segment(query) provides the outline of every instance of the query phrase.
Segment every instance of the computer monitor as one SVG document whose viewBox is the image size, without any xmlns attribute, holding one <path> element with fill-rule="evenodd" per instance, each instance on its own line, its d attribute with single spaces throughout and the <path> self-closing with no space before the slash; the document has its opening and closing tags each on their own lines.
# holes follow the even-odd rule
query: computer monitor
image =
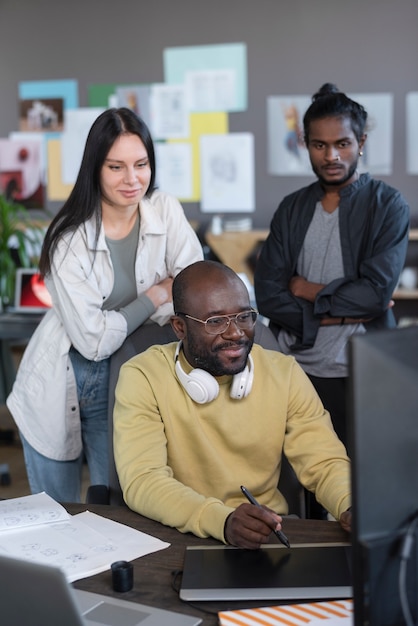
<svg viewBox="0 0 418 626">
<path fill-rule="evenodd" d="M 418 326 L 370 332 L 352 338 L 349 345 L 350 366 L 349 409 L 349 434 L 352 452 L 353 540 L 353 583 L 356 626 L 392 626 L 418 624 L 418 535 Z"/>
</svg>

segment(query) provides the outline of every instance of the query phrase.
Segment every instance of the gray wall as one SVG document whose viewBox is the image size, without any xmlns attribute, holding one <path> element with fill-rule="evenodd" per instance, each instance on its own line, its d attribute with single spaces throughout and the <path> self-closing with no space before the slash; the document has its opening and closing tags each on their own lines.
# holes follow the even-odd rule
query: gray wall
<svg viewBox="0 0 418 626">
<path fill-rule="evenodd" d="M 405 135 L 405 96 L 410 91 L 418 91 L 418 0 L 243 0 L 92 0 L 0 0 L 0 137 L 6 137 L 10 131 L 18 129 L 18 82 L 28 80 L 77 79 L 79 86 L 79 105 L 87 106 L 87 85 L 102 83 L 148 83 L 164 81 L 162 52 L 165 47 L 219 43 L 242 42 L 247 45 L 249 98 L 247 112 L 229 114 L 230 131 L 249 131 L 255 135 L 256 189 L 256 211 L 253 217 L 255 227 L 267 227 L 280 199 L 286 194 L 309 182 L 312 178 L 271 176 L 267 174 L 266 98 L 270 95 L 313 94 L 323 82 L 334 82 L 345 92 L 390 92 L 394 94 L 394 145 L 393 174 L 383 178 L 404 193 L 414 214 L 418 216 L 417 177 L 406 174 Z M 208 221 L 208 216 L 201 213 L 197 203 L 184 203 L 187 215 L 202 222 Z"/>
</svg>

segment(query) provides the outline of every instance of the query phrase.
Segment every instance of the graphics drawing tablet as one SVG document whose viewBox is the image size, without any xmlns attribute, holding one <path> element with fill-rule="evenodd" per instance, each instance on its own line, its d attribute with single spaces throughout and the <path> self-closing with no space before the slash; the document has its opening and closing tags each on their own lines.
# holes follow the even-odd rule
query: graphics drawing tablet
<svg viewBox="0 0 418 626">
<path fill-rule="evenodd" d="M 249 600 L 287 600 L 347 598 L 352 597 L 351 564 L 351 548 L 349 544 L 311 544 L 297 544 L 289 548 L 279 545 L 266 545 L 256 550 L 249 550 L 227 546 L 190 546 L 186 548 L 180 596 L 182 600 L 192 601 Z"/>
</svg>

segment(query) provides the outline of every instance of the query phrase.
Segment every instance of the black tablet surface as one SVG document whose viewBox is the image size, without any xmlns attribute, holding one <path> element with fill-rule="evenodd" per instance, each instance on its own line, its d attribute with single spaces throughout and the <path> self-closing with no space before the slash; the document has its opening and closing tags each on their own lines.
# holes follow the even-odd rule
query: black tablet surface
<svg viewBox="0 0 418 626">
<path fill-rule="evenodd" d="M 193 546 L 186 549 L 180 595 L 181 599 L 189 601 L 206 600 L 289 600 L 347 598 L 352 597 L 351 564 L 351 548 L 349 544 L 298 544 L 288 548 L 274 544 L 264 546 L 257 550 L 248 550 L 226 546 Z"/>
</svg>

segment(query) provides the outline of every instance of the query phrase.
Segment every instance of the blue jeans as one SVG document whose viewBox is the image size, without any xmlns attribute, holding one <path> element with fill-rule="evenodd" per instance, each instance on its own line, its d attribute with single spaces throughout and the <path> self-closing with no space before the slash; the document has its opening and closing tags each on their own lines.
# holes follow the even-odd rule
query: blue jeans
<svg viewBox="0 0 418 626">
<path fill-rule="evenodd" d="M 79 458 L 71 461 L 57 461 L 46 457 L 39 453 L 21 436 L 29 484 L 32 493 L 38 493 L 44 491 L 59 502 L 81 502 L 81 483 L 83 463 L 85 459 L 89 468 L 90 483 L 108 485 L 109 450 L 108 437 L 108 394 L 110 358 L 97 362 L 87 360 L 72 347 L 70 355 L 77 383 L 77 391 L 80 410 L 81 428 L 83 451 Z"/>
</svg>

